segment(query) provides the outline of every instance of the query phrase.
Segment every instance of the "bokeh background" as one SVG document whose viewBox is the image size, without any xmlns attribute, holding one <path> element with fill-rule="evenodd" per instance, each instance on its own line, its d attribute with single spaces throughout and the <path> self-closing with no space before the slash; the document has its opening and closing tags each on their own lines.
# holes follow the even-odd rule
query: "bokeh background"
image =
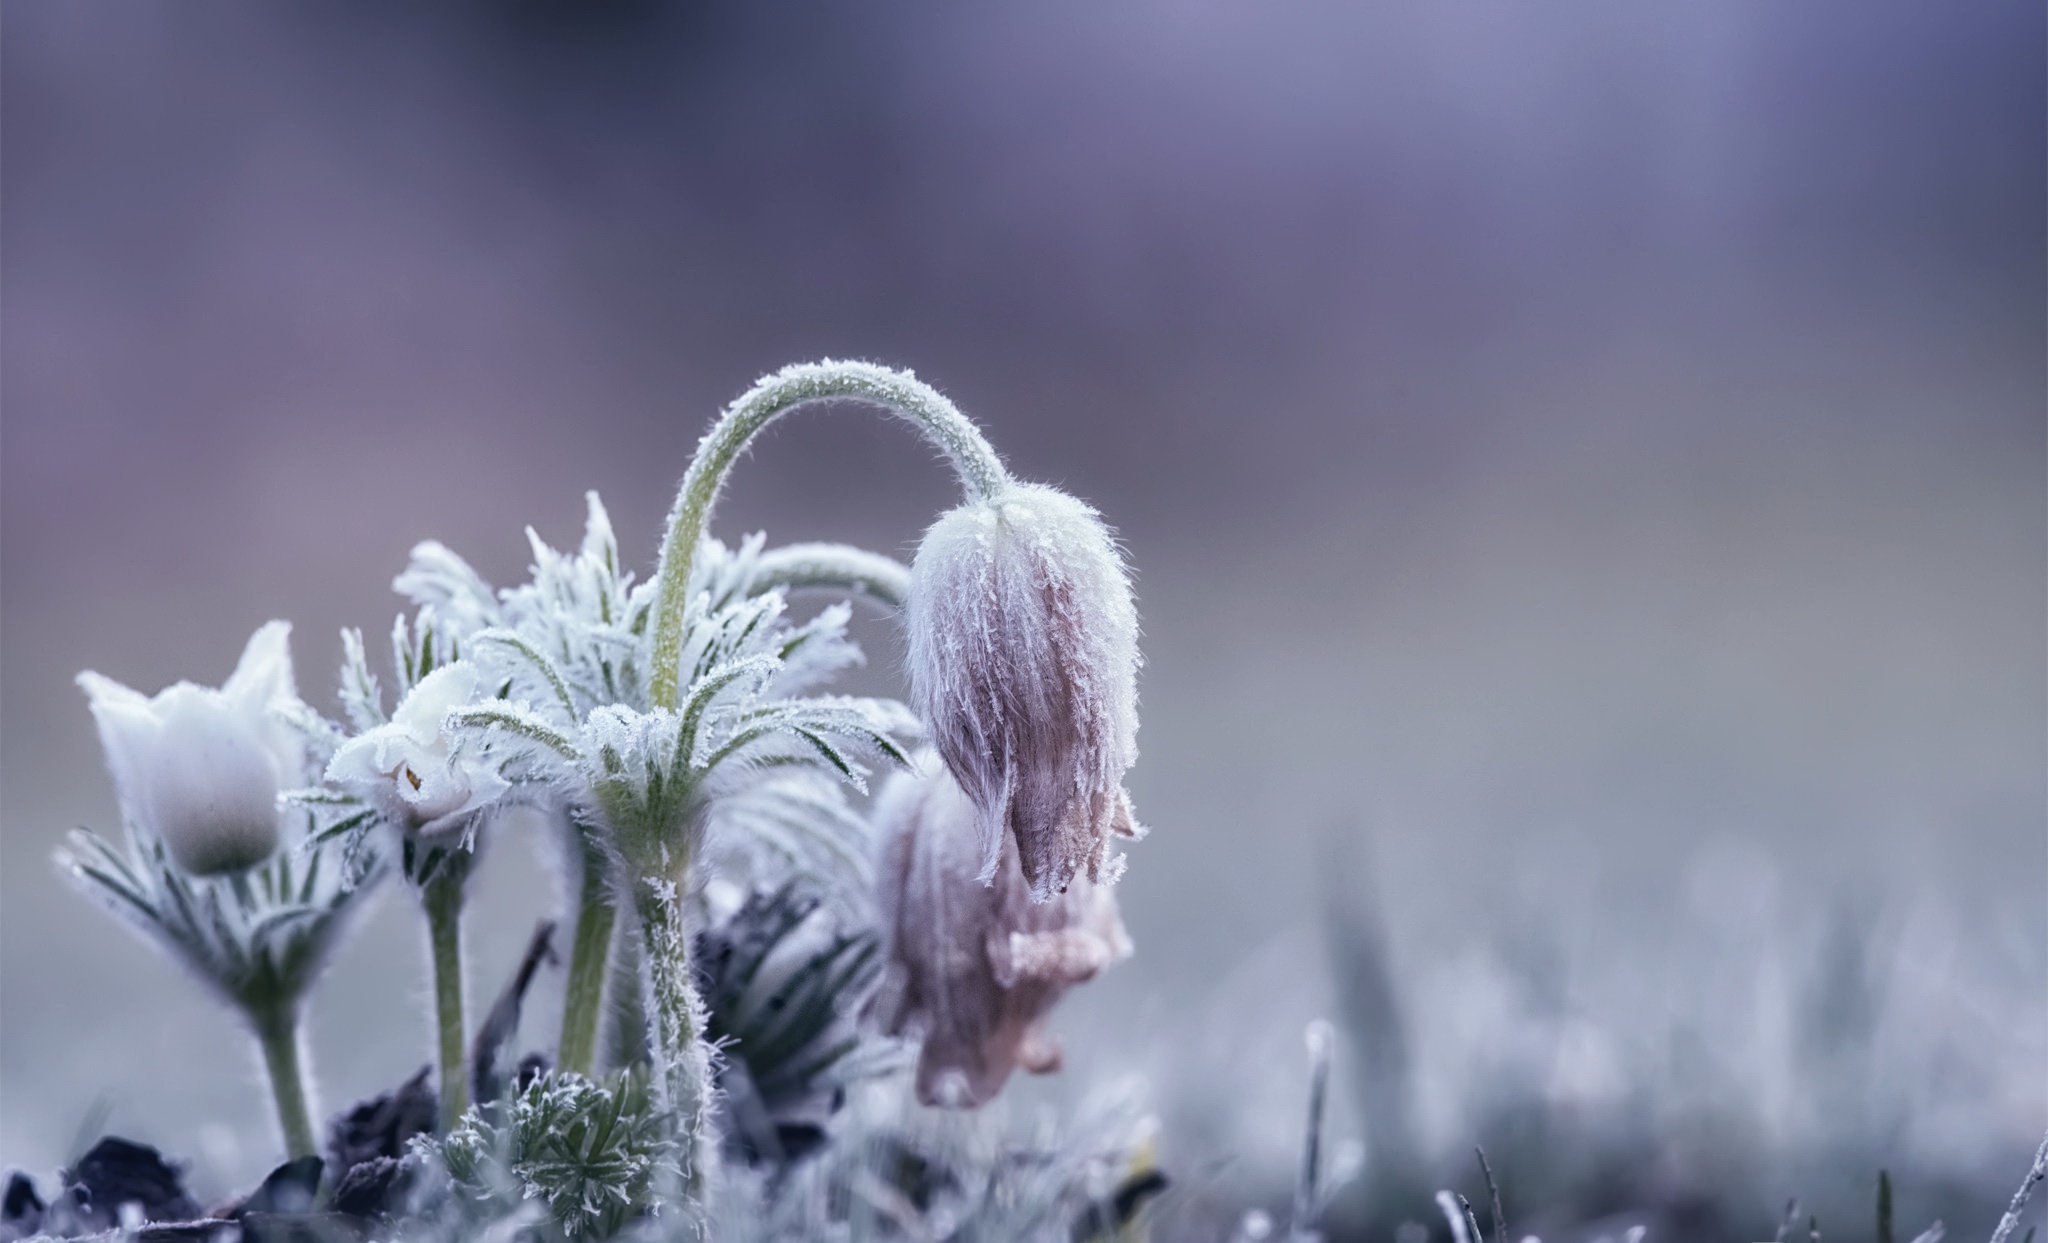
<svg viewBox="0 0 2048 1243">
<path fill-rule="evenodd" d="M 1161 1116 L 1161 1149 L 1191 1200 L 1227 1211 L 1284 1200 L 1304 1096 L 1303 1022 L 1340 1020 L 1339 1133 L 1366 1142 L 1366 1172 L 1338 1217 L 1375 1229 L 1426 1209 L 1415 1189 L 1473 1186 L 1469 1145 L 1489 1145 L 1519 1227 L 1653 1211 L 1677 1234 L 1748 1238 L 1792 1194 L 1863 1223 L 1878 1167 L 1898 1178 L 1901 1224 L 1977 1229 L 1994 1218 L 2048 1117 L 2048 493 L 2044 486 L 2044 13 L 2038 3 L 1871 0 L 961 3 L 256 4 L 9 0 L 1 13 L 0 621 L 0 1162 L 48 1172 L 92 1118 L 188 1157 L 211 1195 L 261 1173 L 273 1140 L 253 1058 L 228 1018 L 57 880 L 48 854 L 69 826 L 117 827 L 75 672 L 88 666 L 150 692 L 180 677 L 216 684 L 261 621 L 292 618 L 303 689 L 329 709 L 340 625 L 387 626 L 390 578 L 416 539 L 443 538 L 501 584 L 524 574 L 524 524 L 568 544 L 594 486 L 643 564 L 690 446 L 721 403 L 784 361 L 854 355 L 917 368 L 980 419 L 1017 470 L 1093 500 L 1128 543 L 1147 632 L 1137 807 L 1153 828 L 1118 893 L 1141 953 L 1067 1003 L 1068 1073 L 1012 1094 L 1073 1105 L 1127 1083 Z M 907 430 L 840 411 L 788 420 L 739 472 L 716 527 L 907 551 L 950 487 Z M 392 1084 L 426 1058 L 417 916 L 389 895 L 316 999 L 314 1053 L 329 1108 Z M 511 841 L 493 857 L 473 923 L 475 992 L 495 991 L 553 887 L 533 852 Z M 899 685 L 894 629 L 874 618 L 866 687 Z"/>
</svg>

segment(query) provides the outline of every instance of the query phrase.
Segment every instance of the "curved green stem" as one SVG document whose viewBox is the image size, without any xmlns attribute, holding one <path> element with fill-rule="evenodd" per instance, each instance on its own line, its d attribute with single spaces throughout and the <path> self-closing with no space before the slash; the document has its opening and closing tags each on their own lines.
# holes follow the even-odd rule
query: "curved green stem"
<svg viewBox="0 0 2048 1243">
<path fill-rule="evenodd" d="M 688 940 L 676 884 L 666 879 L 642 879 L 635 884 L 634 902 L 642 939 L 642 982 L 653 1027 L 656 1065 L 655 1082 L 662 1107 L 670 1113 L 682 1166 L 683 1185 L 680 1190 L 686 1214 L 701 1214 L 715 1148 L 711 1115 L 715 1086 L 711 1052 L 703 1038 L 707 1018 L 692 976 Z M 674 870 L 674 875 L 686 875 L 687 867 Z"/>
<path fill-rule="evenodd" d="M 294 1160 L 318 1152 L 306 1096 L 301 1065 L 297 1006 L 291 1003 L 252 1008 L 248 1015 L 262 1051 L 288 1156 Z"/>
<path fill-rule="evenodd" d="M 616 915 L 606 857 L 582 831 L 578 830 L 583 873 L 577 926 L 564 999 L 564 1010 L 557 1060 L 559 1069 L 589 1076 L 593 1066 Z"/>
<path fill-rule="evenodd" d="M 820 401 L 849 400 L 878 405 L 915 424 L 947 457 L 970 500 L 986 499 L 1009 483 L 1007 471 L 979 429 L 942 395 L 910 374 L 866 363 L 828 361 L 789 367 L 763 379 L 729 406 L 702 439 L 679 488 L 660 555 L 649 701 L 656 708 L 676 708 L 684 622 L 693 558 L 722 482 L 751 438 L 773 420 L 801 406 Z"/>
<path fill-rule="evenodd" d="M 453 1130 L 468 1107 L 468 1086 L 461 939 L 461 914 L 468 856 L 451 856 L 421 890 L 428 927 L 438 1043 L 440 1115 L 440 1130 L 445 1134 Z"/>
</svg>

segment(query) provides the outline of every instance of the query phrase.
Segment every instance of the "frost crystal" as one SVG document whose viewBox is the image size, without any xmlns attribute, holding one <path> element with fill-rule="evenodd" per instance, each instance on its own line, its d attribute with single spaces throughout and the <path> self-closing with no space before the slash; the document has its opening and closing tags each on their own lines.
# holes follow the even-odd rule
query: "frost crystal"
<svg viewBox="0 0 2048 1243">
<path fill-rule="evenodd" d="M 1015 849 L 1033 901 L 1048 902 L 1083 871 L 1092 880 L 1113 881 L 1120 860 L 1109 857 L 1109 838 L 1138 834 L 1122 779 L 1136 757 L 1137 615 L 1121 557 L 1093 509 L 1068 495 L 1041 485 L 1011 485 L 985 501 L 967 503 L 941 517 L 926 534 L 914 561 L 907 619 L 913 700 L 943 760 L 979 810 L 982 882 L 993 880 L 1005 850 Z"/>
<path fill-rule="evenodd" d="M 1013 840 L 1004 836 L 993 887 L 982 883 L 973 825 L 977 811 L 947 772 L 927 759 L 922 771 L 893 777 L 876 802 L 877 835 L 883 842 L 878 881 L 893 978 L 880 1016 L 889 1031 L 923 1038 L 917 1071 L 917 1094 L 924 1103 L 975 1107 L 994 1097 L 1017 1066 L 1039 1074 L 1058 1069 L 1061 1055 L 1057 1041 L 1045 1030 L 1044 1019 L 1065 991 L 1132 953 L 1110 889 L 1081 876 L 1047 903 L 1032 900 Z"/>
</svg>

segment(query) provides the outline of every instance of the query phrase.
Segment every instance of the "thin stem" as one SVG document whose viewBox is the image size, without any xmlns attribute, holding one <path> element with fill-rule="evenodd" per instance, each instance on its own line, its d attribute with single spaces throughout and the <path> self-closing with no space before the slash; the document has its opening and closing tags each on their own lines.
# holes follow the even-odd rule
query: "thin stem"
<svg viewBox="0 0 2048 1243">
<path fill-rule="evenodd" d="M 1310 1095 L 1302 1161 L 1297 1186 L 1292 1227 L 1293 1240 L 1316 1239 L 1313 1227 L 1321 1206 L 1321 1147 L 1333 1035 L 1328 1021 L 1317 1019 L 1309 1024 L 1305 1034 L 1311 1069 Z"/>
<path fill-rule="evenodd" d="M 670 1115 L 682 1166 L 681 1200 L 686 1214 L 699 1214 L 704 1203 L 714 1149 L 711 1110 L 715 1088 L 711 1052 L 703 1039 L 706 1023 L 705 1012 L 692 977 L 687 936 L 676 883 L 666 878 L 643 878 L 635 885 L 634 900 L 642 938 L 642 981 L 654 1033 L 655 1082 L 662 1108 Z M 675 869 L 673 875 L 687 875 L 687 867 Z"/>
<path fill-rule="evenodd" d="M 592 1071 L 617 912 L 604 853 L 578 828 L 583 876 L 577 925 L 565 995 L 561 1035 L 557 1056 L 559 1069 L 588 1076 Z"/>
<path fill-rule="evenodd" d="M 1493 1215 L 1493 1227 L 1495 1243 L 1508 1243 L 1508 1233 L 1501 1194 L 1496 1180 L 1482 1148 L 1474 1147 L 1489 1193 Z"/>
<path fill-rule="evenodd" d="M 437 1028 L 439 1065 L 440 1129 L 445 1134 L 456 1128 L 468 1105 L 461 936 L 461 912 L 468 857 L 451 855 L 421 890 L 427 920 Z"/>
<path fill-rule="evenodd" d="M 290 1003 L 250 1009 L 248 1015 L 262 1051 L 270 1081 L 288 1157 L 294 1159 L 315 1154 L 317 1150 L 302 1074 L 297 1006 Z"/>
<path fill-rule="evenodd" d="M 820 401 L 849 400 L 878 405 L 916 425 L 947 457 L 970 500 L 984 500 L 1009 484 L 1007 471 L 978 428 L 942 395 L 910 374 L 866 363 L 827 361 L 790 367 L 765 378 L 729 406 L 702 439 L 679 488 L 660 556 L 650 696 L 653 707 L 672 709 L 676 706 L 684 621 L 693 557 L 724 479 L 751 438 L 773 420 L 801 406 Z"/>
</svg>

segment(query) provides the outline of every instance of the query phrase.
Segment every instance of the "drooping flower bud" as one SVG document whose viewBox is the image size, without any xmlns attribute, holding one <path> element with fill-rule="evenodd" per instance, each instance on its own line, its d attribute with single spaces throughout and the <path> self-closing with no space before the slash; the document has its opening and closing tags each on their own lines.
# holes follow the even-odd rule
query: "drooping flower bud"
<svg viewBox="0 0 2048 1243">
<path fill-rule="evenodd" d="M 289 624 L 274 620 L 258 630 L 248 643 L 235 671 L 218 690 L 180 681 L 152 698 L 89 670 L 77 676 L 97 724 L 124 817 L 133 828 L 161 840 L 178 868 L 197 877 L 240 872 L 268 858 L 279 845 L 279 790 L 304 778 L 304 745 L 271 711 L 274 704 L 297 698 L 288 646 Z"/>
<path fill-rule="evenodd" d="M 948 772 L 925 756 L 915 772 L 895 774 L 877 800 L 875 817 L 882 852 L 877 881 L 891 969 L 880 1016 L 890 1033 L 922 1037 L 916 1080 L 918 1096 L 926 1104 L 974 1108 L 994 1097 L 1017 1066 L 1038 1074 L 1059 1069 L 1061 1048 L 1044 1026 L 1051 1009 L 1068 989 L 1132 953 L 1111 889 L 1082 876 L 1046 903 L 1032 901 L 1012 838 L 1003 837 L 994 886 L 982 883 L 974 823 L 978 812 Z"/>
<path fill-rule="evenodd" d="M 497 803 L 511 788 L 492 758 L 475 746 L 460 743 L 446 726 L 449 714 L 477 700 L 480 674 L 469 663 L 459 662 L 437 668 L 420 680 L 402 700 L 387 723 L 369 730 L 338 747 L 327 767 L 327 779 L 365 798 L 402 828 L 428 837 L 467 827 L 474 818 Z"/>
<path fill-rule="evenodd" d="M 1136 756 L 1137 617 L 1122 558 L 1093 508 L 1044 485 L 1014 484 L 944 514 L 927 533 L 914 560 L 907 618 L 912 699 L 946 765 L 978 809 L 981 880 L 990 882 L 1012 842 L 1033 901 L 1047 902 L 1083 872 L 1092 880 L 1113 881 L 1119 861 L 1109 856 L 1109 838 L 1138 833 L 1121 781 Z"/>
</svg>

